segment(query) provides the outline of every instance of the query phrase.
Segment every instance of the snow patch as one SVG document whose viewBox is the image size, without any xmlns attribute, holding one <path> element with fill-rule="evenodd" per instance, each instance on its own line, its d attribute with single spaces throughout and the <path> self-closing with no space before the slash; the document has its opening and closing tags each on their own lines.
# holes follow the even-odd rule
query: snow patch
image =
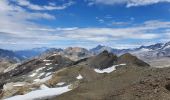
<svg viewBox="0 0 170 100">
<path fill-rule="evenodd" d="M 94 69 L 95 72 L 100 73 L 110 73 L 114 71 L 115 69 L 116 71 L 116 67 L 119 66 L 125 66 L 127 64 L 120 64 L 118 65 L 114 65 L 111 67 L 105 69 L 99 70 L 101 69 Z"/>
<path fill-rule="evenodd" d="M 83 79 L 83 78 L 80 74 L 76 77 L 78 80 Z"/>
<path fill-rule="evenodd" d="M 56 56 L 58 54 L 54 54 L 51 56 Z"/>
<path fill-rule="evenodd" d="M 60 86 L 65 84 L 65 82 L 60 82 L 56 84 L 56 85 Z"/>
<path fill-rule="evenodd" d="M 49 73 L 48 73 L 45 75 L 46 77 L 52 74 L 51 73 L 50 71 Z"/>
<path fill-rule="evenodd" d="M 40 72 L 39 71 L 44 69 L 46 67 L 43 67 L 38 69 L 37 68 L 36 72 Z"/>
<path fill-rule="evenodd" d="M 32 77 L 36 76 L 36 74 L 38 73 L 32 73 L 32 74 L 28 76 Z"/>
<path fill-rule="evenodd" d="M 67 85 L 67 86 L 55 88 L 47 88 L 49 89 L 45 88 L 46 89 L 32 91 L 24 95 L 19 95 L 5 99 L 6 100 L 32 100 L 38 99 L 42 98 L 40 99 L 45 99 L 49 97 L 60 95 L 67 92 L 71 91 L 73 89 L 68 88 L 72 85 Z"/>
<path fill-rule="evenodd" d="M 34 82 L 39 82 L 41 80 L 39 79 L 35 79 Z"/>
<path fill-rule="evenodd" d="M 50 62 L 52 60 L 45 60 L 47 59 L 43 60 L 45 62 Z"/>
<path fill-rule="evenodd" d="M 43 83 L 51 79 L 52 77 L 52 75 L 51 75 L 49 76 L 48 76 L 42 79 L 35 79 L 34 82 Z"/>
<path fill-rule="evenodd" d="M 52 64 L 53 63 L 47 63 L 44 65 L 48 66 Z"/>
<path fill-rule="evenodd" d="M 50 70 L 54 68 L 52 67 L 51 67 L 46 70 Z"/>
<path fill-rule="evenodd" d="M 20 87 L 26 85 L 24 84 L 15 84 L 12 86 L 16 87 Z"/>
</svg>

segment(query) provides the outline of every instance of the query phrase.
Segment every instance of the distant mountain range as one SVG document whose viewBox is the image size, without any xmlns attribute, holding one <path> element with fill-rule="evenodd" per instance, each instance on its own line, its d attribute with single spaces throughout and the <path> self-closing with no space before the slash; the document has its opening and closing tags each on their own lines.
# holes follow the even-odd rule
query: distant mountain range
<svg viewBox="0 0 170 100">
<path fill-rule="evenodd" d="M 9 50 L 0 49 L 0 60 L 8 60 L 14 62 L 20 61 L 24 58 L 22 56 L 18 55 L 14 52 Z"/>
<path fill-rule="evenodd" d="M 35 48 L 27 50 L 24 50 L 14 51 L 14 53 L 24 58 L 25 59 L 26 59 L 38 56 L 39 55 L 48 50 L 50 48 L 43 47 L 41 48 Z"/>
<path fill-rule="evenodd" d="M 59 54 L 69 58 L 76 61 L 77 60 L 89 57 L 95 55 L 96 55 L 106 50 L 111 53 L 113 53 L 117 55 L 121 55 L 125 53 L 130 53 L 134 55 L 143 60 L 153 59 L 163 57 L 169 57 L 170 55 L 170 42 L 166 42 L 168 43 L 159 43 L 147 46 L 142 46 L 138 48 L 136 48 L 130 49 L 132 48 L 126 49 L 117 49 L 107 46 L 99 45 L 89 50 L 85 49 L 86 48 L 74 47 L 69 47 L 65 49 L 55 48 L 48 48 L 44 47 L 40 48 L 34 48 L 29 50 L 25 50 L 13 51 L 0 49 L 0 59 L 7 59 L 15 61 L 21 61 L 29 59 L 36 57 L 42 57 L 48 55 L 55 54 Z"/>
<path fill-rule="evenodd" d="M 130 53 L 144 60 L 157 58 L 162 57 L 169 57 L 170 55 L 170 42 L 166 42 L 168 43 L 159 43 L 147 46 L 142 46 L 138 48 L 130 49 L 115 49 L 110 47 L 98 45 L 98 46 L 90 50 L 91 52 L 96 53 L 98 53 L 96 54 L 103 52 L 101 51 L 108 50 L 106 51 L 111 52 L 118 55 L 121 55 L 125 53 Z"/>
</svg>

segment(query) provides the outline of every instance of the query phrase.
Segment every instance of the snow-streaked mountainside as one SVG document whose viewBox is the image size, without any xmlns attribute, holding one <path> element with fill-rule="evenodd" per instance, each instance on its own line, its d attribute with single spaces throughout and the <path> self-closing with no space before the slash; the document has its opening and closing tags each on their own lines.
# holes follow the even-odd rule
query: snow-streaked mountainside
<svg viewBox="0 0 170 100">
<path fill-rule="evenodd" d="M 0 49 L 0 64 L 1 68 L 0 69 L 0 73 L 4 72 L 7 67 L 9 71 L 10 70 L 16 67 L 17 64 L 23 62 L 28 61 L 34 58 L 39 58 L 44 59 L 48 56 L 55 55 L 60 55 L 64 57 L 68 58 L 74 61 L 77 61 L 81 59 L 83 60 L 84 59 L 92 56 L 97 55 L 106 50 L 109 52 L 119 56 L 126 53 L 130 53 L 134 55 L 143 60 L 151 65 L 154 65 L 154 67 L 165 67 L 170 65 L 169 60 L 170 60 L 169 55 L 170 57 L 170 42 L 166 42 L 168 43 L 159 43 L 147 46 L 142 46 L 138 48 L 128 49 L 116 49 L 106 46 L 99 45 L 96 47 L 89 50 L 79 47 L 69 47 L 65 49 L 55 48 L 36 48 L 29 50 L 16 51 L 12 51 Z M 45 65 L 49 65 L 52 63 L 48 63 Z"/>
<path fill-rule="evenodd" d="M 48 56 L 41 58 L 35 58 L 18 65 L 12 69 L 7 70 L 0 74 L 0 87 L 1 91 L 0 92 L 0 96 L 2 99 L 9 100 L 20 100 L 24 99 L 27 100 L 41 99 L 39 100 L 49 99 L 66 93 L 72 91 L 77 88 L 82 84 L 86 84 L 86 82 L 89 82 L 103 77 L 104 74 L 109 74 L 114 73 L 117 69 L 121 69 L 122 67 L 133 66 L 144 68 L 150 67 L 149 66 L 149 65 L 136 57 L 130 54 L 125 54 L 121 56 L 117 56 L 112 53 L 106 52 L 108 51 L 104 51 L 98 55 L 86 58 L 81 60 L 75 61 L 72 60 L 67 57 L 57 54 L 48 55 Z"/>
</svg>

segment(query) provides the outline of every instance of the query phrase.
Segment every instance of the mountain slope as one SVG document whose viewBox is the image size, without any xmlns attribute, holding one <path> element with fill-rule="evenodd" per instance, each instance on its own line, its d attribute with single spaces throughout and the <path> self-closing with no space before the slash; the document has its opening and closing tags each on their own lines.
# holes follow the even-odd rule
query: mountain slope
<svg viewBox="0 0 170 100">
<path fill-rule="evenodd" d="M 114 70 L 119 69 L 124 66 L 124 67 L 129 66 L 130 63 L 126 65 L 127 64 L 118 64 L 118 57 L 115 55 L 106 51 L 105 51 L 100 54 L 99 55 L 87 58 L 84 60 L 78 61 L 79 63 L 74 62 L 67 58 L 60 55 L 53 54 L 53 55 L 48 56 L 44 59 L 34 59 L 17 66 L 16 68 L 5 73 L 0 75 L 0 82 L 2 90 L 3 95 L 3 98 L 10 97 L 10 96 L 22 93 L 24 94 L 29 92 L 31 88 L 35 88 L 36 90 L 41 87 L 40 86 L 44 84 L 49 87 L 53 88 L 63 86 L 67 86 L 71 84 L 71 90 L 72 90 L 76 89 L 79 85 L 84 84 L 86 84 L 86 82 L 95 82 L 96 79 L 101 79 L 105 76 L 104 74 L 100 74 L 97 70 L 104 71 L 109 69 L 113 70 L 106 73 L 113 73 Z M 83 80 L 85 81 L 81 83 L 82 79 Z M 138 66 L 137 64 L 134 66 Z M 121 67 L 120 68 L 117 68 L 117 67 Z M 24 90 L 20 90 L 23 89 L 24 87 Z M 102 66 L 99 65 L 101 64 Z M 21 86 L 19 85 L 22 84 Z"/>
<path fill-rule="evenodd" d="M 159 69 L 150 67 L 147 63 L 128 53 L 118 56 L 115 55 L 106 51 L 104 51 L 98 55 L 80 60 L 75 62 L 68 59 L 60 55 L 55 54 L 48 56 L 44 59 L 35 59 L 31 61 L 24 63 L 20 65 L 15 70 L 8 72 L 13 76 L 8 76 L 7 74 L 1 75 L 1 82 L 8 82 L 3 87 L 1 95 L 3 98 L 12 97 L 5 100 L 12 100 L 16 98 L 18 100 L 22 100 L 26 98 L 31 98 L 41 100 L 69 100 L 86 100 L 159 100 L 163 99 L 165 100 L 169 100 L 170 95 L 170 91 L 169 86 L 170 81 L 169 76 L 170 68 L 165 68 Z M 12 77 L 11 80 L 4 80 L 8 77 Z M 33 95 L 32 93 L 39 94 L 38 96 Z M 99 67 L 101 63 L 104 66 Z M 18 70 L 22 68 L 20 66 L 22 66 L 23 70 Z M 61 88 L 63 92 L 59 92 Z M 13 73 L 20 73 L 14 75 Z M 5 78 L 2 80 L 3 76 Z M 50 67 L 50 71 L 48 70 Z M 45 93 L 45 95 L 42 94 Z"/>
</svg>

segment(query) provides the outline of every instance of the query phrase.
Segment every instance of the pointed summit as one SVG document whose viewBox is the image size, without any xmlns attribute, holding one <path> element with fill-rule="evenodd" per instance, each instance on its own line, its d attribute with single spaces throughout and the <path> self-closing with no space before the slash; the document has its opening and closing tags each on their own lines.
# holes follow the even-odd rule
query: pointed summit
<svg viewBox="0 0 170 100">
<path fill-rule="evenodd" d="M 102 69 L 110 67 L 115 64 L 117 63 L 117 56 L 112 53 L 107 52 L 109 51 L 104 50 L 103 52 L 96 56 L 92 57 L 89 59 L 88 58 L 87 65 L 89 65 L 90 67 L 99 68 L 97 69 Z"/>
</svg>

